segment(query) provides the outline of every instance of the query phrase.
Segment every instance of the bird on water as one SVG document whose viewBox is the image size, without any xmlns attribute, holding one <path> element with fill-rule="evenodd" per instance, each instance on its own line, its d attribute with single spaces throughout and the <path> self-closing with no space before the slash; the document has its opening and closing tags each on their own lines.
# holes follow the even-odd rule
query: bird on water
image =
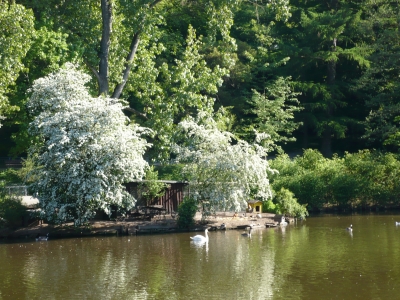
<svg viewBox="0 0 400 300">
<path fill-rule="evenodd" d="M 47 235 L 43 236 L 42 236 L 39 234 L 37 234 L 36 239 L 36 241 L 47 241 L 49 236 L 48 232 Z"/>
<path fill-rule="evenodd" d="M 253 228 L 252 227 L 251 225 L 249 228 L 249 231 L 247 232 L 242 233 L 242 236 L 247 237 L 251 237 L 251 232 Z"/>
<path fill-rule="evenodd" d="M 346 228 L 346 230 L 352 232 L 353 231 L 352 224 L 350 226 Z"/>
<path fill-rule="evenodd" d="M 189 238 L 191 239 L 191 240 L 195 242 L 208 242 L 208 229 L 205 229 L 205 236 L 201 235 L 197 235 Z"/>
</svg>

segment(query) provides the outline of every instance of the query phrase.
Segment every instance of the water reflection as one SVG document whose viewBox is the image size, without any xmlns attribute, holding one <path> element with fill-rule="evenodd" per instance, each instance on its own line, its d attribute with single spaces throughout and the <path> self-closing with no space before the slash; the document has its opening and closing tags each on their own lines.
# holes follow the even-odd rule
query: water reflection
<svg viewBox="0 0 400 300">
<path fill-rule="evenodd" d="M 133 299 L 228 299 L 324 299 L 328 298 L 351 299 L 369 299 L 396 298 L 400 285 L 400 229 L 395 223 L 400 217 L 391 215 L 351 215 L 345 216 L 329 216 L 309 218 L 304 222 L 276 228 L 253 228 L 251 238 L 243 238 L 240 231 L 233 230 L 210 232 L 208 244 L 191 242 L 189 233 L 147 236 L 50 240 L 46 242 L 29 242 L 0 244 L 0 299 L 70 298 Z M 355 229 L 351 232 L 344 229 L 351 223 Z"/>
</svg>

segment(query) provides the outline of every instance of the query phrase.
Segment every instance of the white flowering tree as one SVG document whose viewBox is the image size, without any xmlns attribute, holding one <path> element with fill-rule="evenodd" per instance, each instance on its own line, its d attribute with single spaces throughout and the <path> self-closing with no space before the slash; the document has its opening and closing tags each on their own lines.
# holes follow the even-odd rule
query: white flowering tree
<svg viewBox="0 0 400 300">
<path fill-rule="evenodd" d="M 30 154 L 37 166 L 31 174 L 33 178 L 38 178 L 31 186 L 39 199 L 43 217 L 54 222 L 63 222 L 73 220 L 77 226 L 88 221 L 95 213 L 96 209 L 103 209 L 108 215 L 112 205 L 128 209 L 135 204 L 135 199 L 125 190 L 123 183 L 135 179 L 142 179 L 148 166 L 142 156 L 149 145 L 141 136 L 147 130 L 131 124 L 122 111 L 123 105 L 118 100 L 102 97 L 95 98 L 91 97 L 85 85 L 90 77 L 76 70 L 74 66 L 69 64 L 58 72 L 35 81 L 32 90 L 32 94 L 28 103 L 28 110 L 35 116 L 33 121 L 30 125 L 30 133 L 38 138 L 39 142 L 30 148 Z"/>
<path fill-rule="evenodd" d="M 217 123 L 210 117 L 201 114 L 198 120 L 191 119 L 179 123 L 180 132 L 186 137 L 181 145 L 175 145 L 174 149 L 177 161 L 185 164 L 183 174 L 190 182 L 190 189 L 191 195 L 199 204 L 212 209 L 233 209 L 237 211 L 247 208 L 247 200 L 254 198 L 262 200 L 266 200 L 272 197 L 267 173 L 273 173 L 266 159 L 267 154 L 265 148 L 256 143 L 250 144 L 244 141 L 235 139 L 229 132 L 222 132 L 217 127 Z"/>
</svg>

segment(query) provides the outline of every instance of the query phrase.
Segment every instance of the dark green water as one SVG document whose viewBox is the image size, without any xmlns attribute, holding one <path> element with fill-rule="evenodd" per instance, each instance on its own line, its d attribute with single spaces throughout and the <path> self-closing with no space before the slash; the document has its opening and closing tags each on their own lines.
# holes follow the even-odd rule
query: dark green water
<svg viewBox="0 0 400 300">
<path fill-rule="evenodd" d="M 241 231 L 211 232 L 208 245 L 197 246 L 191 243 L 189 237 L 194 233 L 188 233 L 142 236 L 50 240 L 46 242 L 26 241 L 0 244 L 0 299 L 400 299 L 400 226 L 395 226 L 395 221 L 400 221 L 400 215 L 384 214 L 309 217 L 305 222 L 279 229 L 255 229 L 250 239 L 241 236 Z M 353 223 L 353 235 L 344 229 Z"/>
</svg>

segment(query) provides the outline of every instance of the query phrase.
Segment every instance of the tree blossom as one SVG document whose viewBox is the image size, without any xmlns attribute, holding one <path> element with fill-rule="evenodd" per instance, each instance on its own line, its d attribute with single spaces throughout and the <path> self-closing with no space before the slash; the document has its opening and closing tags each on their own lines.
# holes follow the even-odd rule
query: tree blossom
<svg viewBox="0 0 400 300">
<path fill-rule="evenodd" d="M 123 183 L 143 177 L 148 166 L 142 156 L 149 145 L 140 135 L 147 133 L 147 129 L 130 124 L 128 119 L 122 112 L 123 105 L 118 100 L 102 97 L 92 98 L 85 86 L 90 77 L 76 70 L 72 65 L 68 64 L 65 69 L 35 81 L 32 90 L 32 94 L 28 103 L 28 110 L 36 116 L 30 126 L 30 133 L 38 137 L 39 142 L 30 148 L 30 154 L 37 166 L 31 175 L 38 180 L 33 183 L 32 188 L 39 199 L 43 218 L 57 222 L 74 220 L 76 225 L 82 224 L 94 216 L 96 210 L 101 209 L 110 215 L 112 205 L 127 209 L 133 206 L 136 200 L 125 190 Z"/>
<path fill-rule="evenodd" d="M 267 154 L 265 148 L 257 144 L 250 144 L 241 140 L 234 140 L 232 134 L 218 130 L 216 122 L 200 113 L 199 120 L 190 119 L 181 122 L 178 127 L 185 136 L 185 142 L 180 145 L 176 144 L 174 150 L 177 156 L 176 160 L 181 163 L 185 163 L 183 170 L 185 176 L 190 182 L 190 195 L 200 203 L 209 205 L 213 209 L 233 209 L 237 212 L 247 207 L 247 200 L 254 198 L 265 200 L 272 198 L 268 177 L 268 173 L 276 172 L 270 168 L 266 158 Z"/>
</svg>

